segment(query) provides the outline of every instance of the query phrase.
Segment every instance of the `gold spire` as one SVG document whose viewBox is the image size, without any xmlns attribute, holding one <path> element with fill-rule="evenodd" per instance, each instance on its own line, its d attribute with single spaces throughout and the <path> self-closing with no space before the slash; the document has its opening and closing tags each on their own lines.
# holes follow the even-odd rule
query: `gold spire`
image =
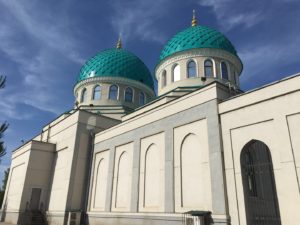
<svg viewBox="0 0 300 225">
<path fill-rule="evenodd" d="M 116 47 L 117 49 L 121 49 L 122 48 L 121 35 L 119 35 L 119 37 Z"/>
<path fill-rule="evenodd" d="M 195 14 L 195 10 L 193 10 L 193 15 L 191 25 L 193 26 L 197 26 L 197 20 Z"/>
</svg>

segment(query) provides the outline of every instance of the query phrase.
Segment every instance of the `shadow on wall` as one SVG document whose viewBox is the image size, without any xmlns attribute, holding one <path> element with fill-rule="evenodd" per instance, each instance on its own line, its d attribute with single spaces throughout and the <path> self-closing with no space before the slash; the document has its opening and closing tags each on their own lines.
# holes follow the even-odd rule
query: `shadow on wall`
<svg viewBox="0 0 300 225">
<path fill-rule="evenodd" d="M 45 212 L 43 203 L 40 204 L 40 208 L 36 210 L 34 210 L 30 209 L 30 205 L 28 201 L 26 204 L 26 209 L 23 211 L 19 213 L 19 215 L 17 223 L 19 225 L 47 225 L 49 224 L 46 217 L 46 213 Z M 7 205 L 7 201 L 3 207 L 1 214 L 1 222 L 4 222 L 6 218 Z"/>
</svg>

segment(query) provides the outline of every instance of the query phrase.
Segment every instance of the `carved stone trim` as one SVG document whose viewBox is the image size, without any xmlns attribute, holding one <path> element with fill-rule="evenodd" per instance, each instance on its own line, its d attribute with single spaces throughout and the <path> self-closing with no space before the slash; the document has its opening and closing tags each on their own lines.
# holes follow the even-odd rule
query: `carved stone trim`
<svg viewBox="0 0 300 225">
<path fill-rule="evenodd" d="M 108 76 L 106 77 L 94 77 L 86 79 L 82 81 L 81 81 L 74 86 L 74 95 L 76 95 L 77 90 L 83 87 L 85 87 L 89 85 L 95 85 L 99 83 L 109 83 L 113 84 L 113 83 L 126 85 L 135 87 L 139 89 L 144 91 L 147 94 L 153 97 L 155 94 L 153 90 L 147 86 L 141 83 L 127 78 L 119 77 Z"/>
</svg>

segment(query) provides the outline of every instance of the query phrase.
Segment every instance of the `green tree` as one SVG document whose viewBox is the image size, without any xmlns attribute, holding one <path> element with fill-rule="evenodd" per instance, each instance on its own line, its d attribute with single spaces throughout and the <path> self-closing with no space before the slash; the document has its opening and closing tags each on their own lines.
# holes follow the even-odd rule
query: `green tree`
<svg viewBox="0 0 300 225">
<path fill-rule="evenodd" d="M 4 123 L 0 125 L 0 158 L 6 154 L 6 150 L 4 146 L 4 141 L 3 143 L 2 139 L 4 135 L 4 133 L 8 127 L 8 123 L 6 122 L 4 122 Z M 2 75 L 0 75 L 0 89 L 4 88 L 5 86 L 6 81 L 6 77 Z"/>
<path fill-rule="evenodd" d="M 8 179 L 10 168 L 7 168 L 4 172 L 4 177 L 2 181 L 2 186 L 0 192 L 0 208 L 2 205 L 3 201 L 5 192 Z"/>
</svg>

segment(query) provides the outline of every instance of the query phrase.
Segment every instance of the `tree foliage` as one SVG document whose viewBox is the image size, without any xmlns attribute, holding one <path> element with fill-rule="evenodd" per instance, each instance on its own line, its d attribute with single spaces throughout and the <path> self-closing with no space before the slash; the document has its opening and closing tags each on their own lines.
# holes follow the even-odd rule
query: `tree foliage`
<svg viewBox="0 0 300 225">
<path fill-rule="evenodd" d="M 4 123 L 0 125 L 0 158 L 6 154 L 6 150 L 4 146 L 4 141 L 3 143 L 2 139 L 4 135 L 5 130 L 6 131 L 8 127 L 8 123 L 6 122 L 4 122 Z M 2 75 L 0 75 L 0 89 L 4 88 L 5 86 L 6 81 L 6 77 Z"/>
<path fill-rule="evenodd" d="M 0 89 L 5 87 L 6 77 L 2 75 L 0 75 Z"/>
<path fill-rule="evenodd" d="M 5 192 L 8 179 L 10 168 L 7 168 L 4 172 L 4 177 L 2 181 L 2 186 L 0 192 L 0 208 L 2 205 L 3 201 Z"/>
</svg>

